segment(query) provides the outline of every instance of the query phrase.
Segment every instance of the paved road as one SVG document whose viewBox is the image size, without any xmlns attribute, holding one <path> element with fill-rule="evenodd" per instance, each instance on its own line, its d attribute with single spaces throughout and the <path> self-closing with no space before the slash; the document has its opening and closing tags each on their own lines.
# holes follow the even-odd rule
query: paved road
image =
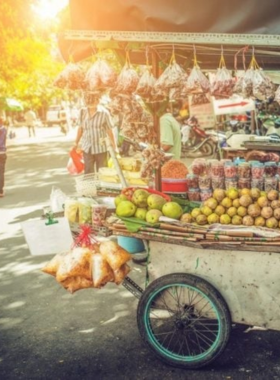
<svg viewBox="0 0 280 380">
<path fill-rule="evenodd" d="M 52 186 L 57 186 L 67 194 L 74 194 L 74 180 L 66 171 L 67 156 L 75 131 L 65 137 L 60 134 L 59 129 L 38 130 L 37 137 L 29 139 L 25 129 L 18 131 L 17 138 L 9 141 L 9 155 L 6 174 L 6 195 L 0 202 L 0 279 L 1 283 L 0 302 L 0 378 L 4 380 L 68 380 L 85 379 L 104 380 L 111 379 L 144 380 L 156 379 L 202 380 L 239 379 L 254 380 L 280 379 L 280 333 L 269 331 L 254 331 L 243 333 L 247 326 L 234 326 L 229 344 L 223 355 L 210 367 L 197 371 L 187 371 L 166 366 L 151 354 L 141 341 L 136 324 L 137 300 L 121 286 L 117 287 L 111 284 L 100 290 L 84 290 L 71 295 L 59 286 L 53 278 L 42 273 L 39 269 L 48 261 L 49 256 L 31 257 L 23 236 L 20 223 L 31 218 L 41 216 L 43 207 L 48 205 Z M 134 265 L 131 277 L 143 286 L 145 278 L 145 266 Z"/>
</svg>

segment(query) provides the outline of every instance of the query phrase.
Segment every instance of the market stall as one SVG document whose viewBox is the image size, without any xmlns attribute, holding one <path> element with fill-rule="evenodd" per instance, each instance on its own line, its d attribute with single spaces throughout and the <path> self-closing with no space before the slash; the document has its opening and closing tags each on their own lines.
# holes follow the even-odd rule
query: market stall
<svg viewBox="0 0 280 380">
<path fill-rule="evenodd" d="M 94 243 L 87 264 L 97 255 L 99 263 L 106 259 L 107 276 L 94 284 L 94 275 L 87 270 L 87 283 L 79 288 L 75 282 L 74 291 L 84 288 L 104 286 L 108 282 L 121 283 L 140 299 L 137 314 L 139 333 L 155 354 L 167 363 L 185 368 L 199 368 L 214 361 L 224 350 L 230 335 L 231 322 L 260 325 L 267 328 L 280 329 L 279 308 L 277 304 L 280 239 L 279 224 L 280 214 L 277 171 L 280 167 L 271 158 L 265 166 L 261 160 L 250 162 L 243 160 L 197 160 L 184 172 L 175 170 L 179 163 L 165 176 L 163 169 L 174 160 L 165 161 L 159 149 L 158 106 L 163 100 L 190 95 L 193 102 L 197 104 L 209 103 L 209 92 L 218 96 L 231 96 L 235 86 L 241 83 L 241 92 L 265 99 L 275 94 L 273 83 L 260 69 L 257 60 L 266 68 L 278 67 L 280 41 L 277 26 L 277 2 L 270 0 L 270 6 L 248 1 L 248 14 L 243 7 L 231 6 L 227 10 L 236 12 L 240 17 L 231 16 L 230 20 L 245 20 L 239 24 L 229 23 L 225 11 L 231 2 L 219 1 L 224 23 L 209 23 L 212 8 L 209 2 L 203 2 L 209 9 L 206 20 L 201 14 L 190 24 L 188 8 L 197 9 L 197 2 L 185 1 L 172 2 L 172 13 L 169 2 L 144 1 L 140 4 L 111 1 L 104 5 L 96 1 L 81 2 L 72 0 L 70 3 L 74 30 L 64 33 L 59 42 L 64 59 L 72 64 L 91 55 L 93 50 L 109 48 L 122 58 L 123 66 L 120 76 L 111 83 L 112 71 L 106 65 L 108 83 L 93 81 L 105 70 L 100 70 L 98 76 L 92 68 L 87 90 L 98 91 L 110 88 L 112 97 L 121 93 L 122 103 L 115 104 L 126 114 L 130 132 L 138 132 L 139 120 L 143 116 L 133 98 L 140 80 L 130 63 L 147 64 L 144 73 L 148 78 L 139 96 L 152 105 L 152 116 L 140 121 L 149 129 L 144 134 L 149 146 L 142 158 L 153 157 L 153 162 L 148 159 L 142 161 L 140 180 L 150 180 L 155 171 L 155 188 L 160 191 L 163 184 L 167 186 L 163 192 L 152 190 L 147 182 L 144 188 L 136 185 L 126 188 L 121 187 L 114 203 L 113 215 L 106 217 L 97 199 L 93 206 L 87 198 L 87 213 L 74 201 L 64 210 L 69 222 L 75 222 L 82 216 L 79 223 L 98 224 L 115 235 L 139 238 L 147 242 L 148 257 L 147 278 L 153 282 L 144 290 L 127 277 L 129 257 L 122 250 L 120 263 L 116 266 L 111 254 Z M 234 81 L 228 68 L 236 68 L 236 60 L 239 53 L 245 58 L 244 44 L 254 46 L 250 53 L 250 64 L 246 76 Z M 211 85 L 199 66 L 209 69 L 218 67 L 227 77 L 226 82 L 214 81 Z M 84 75 L 75 67 L 75 73 L 80 72 L 80 80 L 72 82 L 72 90 L 82 89 Z M 66 279 L 56 264 L 56 269 L 48 273 L 60 278 L 62 285 Z M 56 84 L 69 89 L 69 79 L 62 75 Z M 264 29 L 259 26 L 265 12 L 269 21 Z M 115 178 L 115 172 L 106 170 L 100 176 Z M 159 61 L 165 62 L 165 70 L 159 71 Z M 92 272 L 100 279 L 98 268 Z M 123 31 L 122 26 L 127 24 L 127 30 Z M 183 199 L 177 196 L 181 193 L 185 195 Z M 67 275 L 73 281 L 71 273 Z"/>
</svg>

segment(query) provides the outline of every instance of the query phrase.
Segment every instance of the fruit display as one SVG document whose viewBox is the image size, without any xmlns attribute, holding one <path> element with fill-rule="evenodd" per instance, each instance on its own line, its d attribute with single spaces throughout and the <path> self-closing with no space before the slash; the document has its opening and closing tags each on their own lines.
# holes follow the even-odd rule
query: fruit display
<svg viewBox="0 0 280 380">
<path fill-rule="evenodd" d="M 183 214 L 180 219 L 183 223 L 195 223 L 199 225 L 212 224 L 217 223 L 229 225 L 229 224 L 236 225 L 253 226 L 273 228 L 280 228 L 280 200 L 279 191 L 272 189 L 267 192 L 261 191 L 256 188 L 251 189 L 245 188 L 239 190 L 235 188 L 229 188 L 228 190 L 220 189 L 214 189 L 212 197 L 203 202 L 200 208 L 193 209 L 191 213 Z"/>
<path fill-rule="evenodd" d="M 172 201 L 169 197 L 162 193 L 154 192 L 149 189 L 143 189 L 139 188 L 133 189 L 124 189 L 122 194 L 115 197 L 116 213 L 117 217 L 134 217 L 152 224 L 158 223 L 160 216 L 164 216 L 179 220 L 183 213 L 183 209 L 179 203 Z"/>
</svg>

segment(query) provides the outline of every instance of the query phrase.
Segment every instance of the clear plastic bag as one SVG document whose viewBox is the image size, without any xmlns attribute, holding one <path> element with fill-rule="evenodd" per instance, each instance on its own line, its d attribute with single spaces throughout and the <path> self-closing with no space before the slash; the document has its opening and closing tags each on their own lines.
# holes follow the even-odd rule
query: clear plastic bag
<svg viewBox="0 0 280 380">
<path fill-rule="evenodd" d="M 164 71 L 156 81 L 154 87 L 156 91 L 164 89 L 165 90 L 167 89 L 179 87 L 182 80 L 186 76 L 186 72 L 180 67 L 181 66 L 174 61 L 170 63 Z"/>
<path fill-rule="evenodd" d="M 137 86 L 139 81 L 139 77 L 137 73 L 129 63 L 126 63 L 122 70 L 121 71 L 118 77 L 116 85 L 114 89 L 114 92 L 118 94 L 118 93 L 123 94 L 130 94 L 136 91 Z"/>
<path fill-rule="evenodd" d="M 223 67 L 218 68 L 216 73 L 215 78 L 211 86 L 211 95 L 212 95 L 219 98 L 227 98 L 233 95 L 233 89 L 235 82 L 230 72 L 225 66 Z"/>
<path fill-rule="evenodd" d="M 58 282 L 64 282 L 67 278 L 80 276 L 90 280 L 92 279 L 92 266 L 91 268 L 92 262 L 91 260 L 92 256 L 92 251 L 87 248 L 77 247 L 72 250 L 68 255 L 64 256 L 60 263 L 56 274 L 56 278 Z"/>
<path fill-rule="evenodd" d="M 118 269 L 114 271 L 114 282 L 118 285 L 122 283 L 124 279 L 130 271 L 130 267 L 126 264 L 124 264 Z"/>
<path fill-rule="evenodd" d="M 41 270 L 45 273 L 54 276 L 56 276 L 57 271 L 61 263 L 64 259 L 66 255 L 69 255 L 69 253 L 64 253 L 62 254 L 58 254 L 53 257 Z"/>
<path fill-rule="evenodd" d="M 99 248 L 102 256 L 109 264 L 110 266 L 114 271 L 117 270 L 124 264 L 131 259 L 131 255 L 125 250 L 121 247 L 115 242 L 111 241 L 106 241 L 101 243 Z"/>
<path fill-rule="evenodd" d="M 147 99 L 151 98 L 153 88 L 155 84 L 156 80 L 155 78 L 149 69 L 147 68 L 144 72 L 140 78 L 135 92 L 138 95 L 145 99 Z"/>
<path fill-rule="evenodd" d="M 189 93 L 207 93 L 210 89 L 210 85 L 209 81 L 198 66 L 196 64 L 192 69 L 190 74 L 186 82 L 186 86 L 188 90 Z"/>
<path fill-rule="evenodd" d="M 113 68 L 104 60 L 98 59 L 90 68 L 87 72 L 85 77 L 86 87 L 88 91 L 98 91 L 101 89 L 113 87 L 115 84 L 117 79 L 117 75 Z"/>
<path fill-rule="evenodd" d="M 82 70 L 78 65 L 73 63 L 69 63 L 65 68 L 57 77 L 54 81 L 54 86 L 64 89 L 77 90 L 86 88 L 85 87 L 85 74 Z"/>
<path fill-rule="evenodd" d="M 93 283 L 92 280 L 89 280 L 81 276 L 76 276 L 78 277 L 70 277 L 63 281 L 61 284 L 64 288 L 72 294 L 77 291 L 82 289 L 91 288 L 93 287 Z"/>
<path fill-rule="evenodd" d="M 60 212 L 64 211 L 64 205 L 65 201 L 67 198 L 66 194 L 62 192 L 62 190 L 53 186 L 52 189 L 50 197 L 50 206 L 51 210 L 53 213 Z"/>
<path fill-rule="evenodd" d="M 92 275 L 93 285 L 95 288 L 99 288 L 104 285 L 108 282 L 110 282 L 114 281 L 114 274 L 112 269 L 106 260 L 102 255 L 97 253 L 92 256 Z"/>
</svg>

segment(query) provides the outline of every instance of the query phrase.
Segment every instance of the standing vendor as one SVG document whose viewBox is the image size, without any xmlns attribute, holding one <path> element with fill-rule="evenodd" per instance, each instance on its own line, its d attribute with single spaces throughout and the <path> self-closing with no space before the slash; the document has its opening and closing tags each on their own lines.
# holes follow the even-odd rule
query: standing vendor
<svg viewBox="0 0 280 380">
<path fill-rule="evenodd" d="M 98 172 L 99 168 L 107 166 L 107 161 L 108 157 L 107 148 L 104 140 L 107 136 L 107 130 L 112 127 L 109 114 L 102 109 L 98 109 L 100 97 L 94 94 L 87 93 L 89 94 L 85 94 L 85 102 L 87 107 L 81 109 L 80 118 L 80 123 L 78 129 L 74 148 L 76 149 L 81 140 L 81 148 L 83 152 L 84 162 L 85 167 L 84 172 L 86 174 Z"/>
<path fill-rule="evenodd" d="M 173 153 L 173 159 L 180 159 L 181 155 L 181 128 L 179 122 L 175 118 L 171 112 L 171 105 L 169 104 L 167 108 L 165 113 L 160 117 L 160 138 L 161 148 L 167 153 Z"/>
</svg>

